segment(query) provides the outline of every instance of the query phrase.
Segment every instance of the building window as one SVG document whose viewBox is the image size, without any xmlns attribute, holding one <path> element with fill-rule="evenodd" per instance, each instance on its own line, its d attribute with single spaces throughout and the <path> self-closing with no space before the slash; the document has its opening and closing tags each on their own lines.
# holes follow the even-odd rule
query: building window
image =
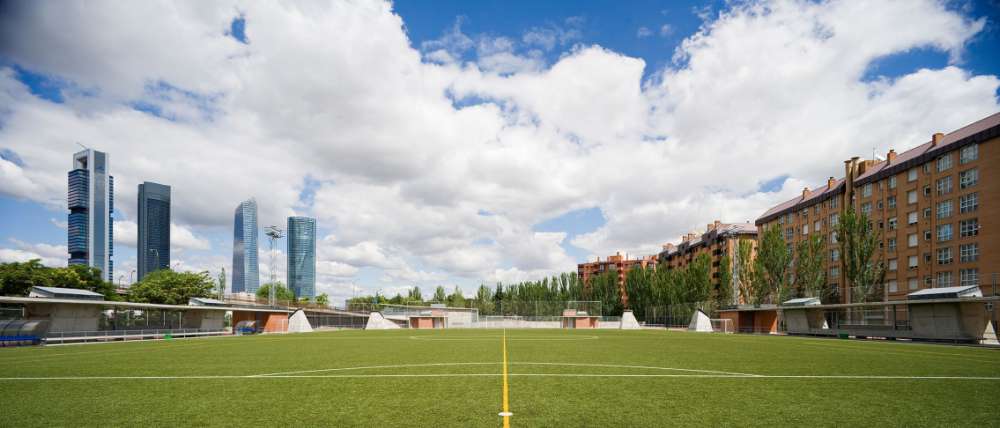
<svg viewBox="0 0 1000 428">
<path fill-rule="evenodd" d="M 895 252 L 895 251 L 897 247 L 897 242 L 896 238 L 888 238 L 887 241 L 887 250 L 890 252 Z"/>
<path fill-rule="evenodd" d="M 972 243 L 968 244 L 962 244 L 960 247 L 960 262 L 965 263 L 974 262 L 978 261 L 979 250 L 978 249 L 978 243 Z"/>
<path fill-rule="evenodd" d="M 802 227 L 802 235 L 807 235 L 809 232 L 809 226 L 808 224 L 804 224 Z"/>
<path fill-rule="evenodd" d="M 898 292 L 898 288 L 897 281 L 895 280 L 891 280 L 889 281 L 888 282 L 888 290 L 890 293 L 894 293 Z"/>
<path fill-rule="evenodd" d="M 937 180 L 936 184 L 937 194 L 940 195 L 945 195 L 951 193 L 952 189 L 953 191 L 952 177 L 948 176 Z"/>
<path fill-rule="evenodd" d="M 964 220 L 960 221 L 960 237 L 968 237 L 977 236 L 979 228 L 978 219 L 974 219 Z"/>
<path fill-rule="evenodd" d="M 959 173 L 960 189 L 965 189 L 974 186 L 978 183 L 978 169 L 974 168 Z"/>
<path fill-rule="evenodd" d="M 925 208 L 923 211 L 923 218 L 926 219 L 930 219 L 931 217 L 931 209 L 929 208 Z"/>
<path fill-rule="evenodd" d="M 894 196 L 889 196 L 887 199 L 887 205 L 888 209 L 895 209 L 896 207 L 896 197 Z"/>
<path fill-rule="evenodd" d="M 953 200 L 948 200 L 937 203 L 937 218 L 942 219 L 951 217 L 953 210 Z"/>
<path fill-rule="evenodd" d="M 961 213 L 968 213 L 976 211 L 978 207 L 978 193 L 971 193 L 964 195 L 960 196 L 959 200 L 960 210 Z"/>
<path fill-rule="evenodd" d="M 952 282 L 952 272 L 948 271 L 943 272 L 937 272 L 937 287 L 947 287 L 951 286 Z"/>
<path fill-rule="evenodd" d="M 872 183 L 868 183 L 863 186 L 862 191 L 862 196 L 865 197 L 870 197 L 872 194 Z"/>
<path fill-rule="evenodd" d="M 918 242 L 917 234 L 913 233 L 915 234 L 910 234 L 909 233 L 907 243 L 908 241 L 908 247 L 912 248 L 917 246 Z"/>
<path fill-rule="evenodd" d="M 831 209 L 835 209 L 838 208 L 839 204 L 838 199 L 837 197 L 833 197 L 830 201 L 831 205 Z"/>
<path fill-rule="evenodd" d="M 896 271 L 898 266 L 898 264 L 897 259 L 892 259 L 888 260 L 888 270 L 891 271 Z"/>
<path fill-rule="evenodd" d="M 918 266 L 918 257 L 914 255 L 912 255 L 908 257 L 908 268 L 911 269 L 916 269 Z"/>
<path fill-rule="evenodd" d="M 896 230 L 897 226 L 897 219 L 896 217 L 892 217 L 887 220 L 889 230 Z"/>
<path fill-rule="evenodd" d="M 907 173 L 907 181 L 910 182 L 917 180 L 918 175 L 918 171 L 917 168 L 911 168 Z"/>
<path fill-rule="evenodd" d="M 971 269 L 960 269 L 960 286 L 966 286 L 979 285 L 978 274 L 978 269 L 973 268 Z"/>
<path fill-rule="evenodd" d="M 946 154 L 937 159 L 937 171 L 940 172 L 946 171 L 952 167 L 952 158 L 951 154 Z"/>
<path fill-rule="evenodd" d="M 924 196 L 930 196 L 931 194 L 931 190 L 930 186 L 924 186 L 923 188 L 923 192 Z"/>
<path fill-rule="evenodd" d="M 918 216 L 916 211 L 908 213 L 907 217 L 908 221 L 908 225 L 912 225 L 917 224 L 918 220 Z"/>
<path fill-rule="evenodd" d="M 908 204 L 913 204 L 917 203 L 917 200 L 918 196 L 916 190 L 912 190 L 907 192 L 907 198 Z"/>
<path fill-rule="evenodd" d="M 919 282 L 917 278 L 909 278 L 908 281 L 908 289 L 911 290 L 917 290 L 919 287 Z"/>
<path fill-rule="evenodd" d="M 924 233 L 924 240 L 927 241 L 931 241 L 932 237 L 931 231 L 929 230 L 925 230 Z"/>
<path fill-rule="evenodd" d="M 830 215 L 829 220 L 831 227 L 836 227 L 839 223 L 839 215 L 837 214 L 834 214 Z"/>
<path fill-rule="evenodd" d="M 950 247 L 941 248 L 937 249 L 937 264 L 942 265 L 951 264 L 953 261 L 953 257 L 952 252 Z"/>
<path fill-rule="evenodd" d="M 830 260 L 833 261 L 838 261 L 839 259 L 839 250 L 837 249 L 832 249 L 834 250 L 830 250 Z"/>
<path fill-rule="evenodd" d="M 940 242 L 951 241 L 953 233 L 952 232 L 952 225 L 950 224 L 937 225 L 937 233 L 938 241 Z"/>
<path fill-rule="evenodd" d="M 821 208 L 820 204 L 816 204 L 814 208 L 814 213 L 816 214 L 820 214 Z"/>
<path fill-rule="evenodd" d="M 870 202 L 866 202 L 861 205 L 861 212 L 867 216 L 869 216 L 872 210 L 872 206 Z"/>
<path fill-rule="evenodd" d="M 838 278 L 839 276 L 839 267 L 831 267 L 830 272 L 830 277 L 833 278 Z"/>
<path fill-rule="evenodd" d="M 891 189 L 895 189 L 896 187 L 896 176 L 890 176 L 888 180 L 888 188 Z"/>
<path fill-rule="evenodd" d="M 822 221 L 820 220 L 816 220 L 818 221 L 814 222 L 813 229 L 814 232 L 819 232 L 821 228 L 822 224 Z"/>
<path fill-rule="evenodd" d="M 834 244 L 838 243 L 837 233 L 836 231 L 832 231 L 830 234 L 831 239 L 831 243 Z"/>
<path fill-rule="evenodd" d="M 974 161 L 978 159 L 978 144 L 972 144 L 962 148 L 960 154 L 960 163 L 963 164 Z"/>
<path fill-rule="evenodd" d="M 794 229 L 792 228 L 786 228 L 785 233 L 785 240 L 788 241 L 792 240 L 794 236 Z"/>
</svg>

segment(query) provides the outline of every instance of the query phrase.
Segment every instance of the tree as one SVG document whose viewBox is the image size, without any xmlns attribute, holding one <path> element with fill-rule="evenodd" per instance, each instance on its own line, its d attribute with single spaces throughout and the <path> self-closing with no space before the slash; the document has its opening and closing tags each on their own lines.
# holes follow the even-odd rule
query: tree
<svg viewBox="0 0 1000 428">
<path fill-rule="evenodd" d="M 40 260 L 36 259 L 20 263 L 6 263 L 0 264 L 0 295 L 17 296 L 27 296 L 32 286 L 43 286 L 82 289 L 100 293 L 108 300 L 118 300 L 119 298 L 113 285 L 102 277 L 100 269 L 84 265 L 72 265 L 67 267 L 55 268 L 45 266 L 41 264 Z"/>
<path fill-rule="evenodd" d="M 881 299 L 881 287 L 885 274 L 885 266 L 878 246 L 881 241 L 880 232 L 873 230 L 871 220 L 863 213 L 857 214 L 852 208 L 843 213 L 837 226 L 836 232 L 849 293 L 852 302 L 863 302 L 872 299 Z"/>
<path fill-rule="evenodd" d="M 782 235 L 781 229 L 778 225 L 766 228 L 760 238 L 757 254 L 754 264 L 754 275 L 752 300 L 755 305 L 767 302 L 774 303 L 780 303 L 786 294 L 788 287 L 788 275 L 791 263 L 791 255 Z"/>
<path fill-rule="evenodd" d="M 413 303 L 418 303 L 423 301 L 421 290 L 418 286 L 414 286 L 409 292 L 407 298 L 408 302 Z"/>
<path fill-rule="evenodd" d="M 129 291 L 129 299 L 135 302 L 180 305 L 186 305 L 189 299 L 195 297 L 210 297 L 216 284 L 211 278 L 207 272 L 196 273 L 192 272 L 177 272 L 167 269 L 161 269 L 148 274 L 139 282 L 133 285 Z"/>
<path fill-rule="evenodd" d="M 686 301 L 681 303 L 695 303 L 701 305 L 709 301 L 712 289 L 711 274 L 711 257 L 706 253 L 701 253 L 695 257 L 685 270 Z"/>
<path fill-rule="evenodd" d="M 276 299 L 278 301 L 286 301 L 291 302 L 296 300 L 294 293 L 281 282 L 279 280 L 278 282 L 261 285 L 257 290 L 256 295 L 258 298 L 269 299 L 270 295 L 270 290 L 272 286 L 275 287 Z"/>
<path fill-rule="evenodd" d="M 800 296 L 807 297 L 814 297 L 823 299 L 826 288 L 826 243 L 823 235 L 815 233 L 798 243 L 794 265 L 794 275 L 796 288 Z"/>
<path fill-rule="evenodd" d="M 465 307 L 465 302 L 466 300 L 457 284 L 452 294 L 447 297 L 448 305 L 452 307 Z"/>
<path fill-rule="evenodd" d="M 317 297 L 316 295 L 315 303 L 318 305 L 325 306 L 323 307 L 329 306 L 329 296 L 325 293 L 318 295 Z"/>
<path fill-rule="evenodd" d="M 435 290 L 432 300 L 436 302 L 443 303 L 447 303 L 447 294 L 443 286 L 438 286 Z"/>
<path fill-rule="evenodd" d="M 218 298 L 221 299 L 224 297 L 226 288 L 226 277 L 225 270 L 223 267 L 218 277 Z"/>
<path fill-rule="evenodd" d="M 733 285 L 733 271 L 732 267 L 733 259 L 727 254 L 720 258 L 719 271 L 719 283 L 715 294 L 716 307 L 719 308 L 730 305 L 732 302 L 734 283 Z"/>
<path fill-rule="evenodd" d="M 737 244 L 736 248 L 734 266 L 734 275 L 737 281 L 738 301 L 744 303 L 750 303 L 752 299 L 754 273 L 753 268 L 754 264 L 753 241 L 749 239 L 740 239 Z"/>
</svg>

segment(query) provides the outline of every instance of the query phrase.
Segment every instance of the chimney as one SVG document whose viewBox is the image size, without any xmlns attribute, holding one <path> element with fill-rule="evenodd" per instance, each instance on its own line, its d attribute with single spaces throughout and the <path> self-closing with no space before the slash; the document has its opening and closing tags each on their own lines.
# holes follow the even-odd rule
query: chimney
<svg viewBox="0 0 1000 428">
<path fill-rule="evenodd" d="M 720 220 L 715 220 L 713 224 L 715 229 L 720 229 L 718 228 L 722 225 L 721 224 Z"/>
<path fill-rule="evenodd" d="M 897 154 L 894 149 L 890 149 L 886 156 L 887 163 L 891 164 L 896 158 Z"/>
<path fill-rule="evenodd" d="M 932 137 L 932 143 L 931 147 L 935 147 L 943 140 L 944 134 L 942 133 L 934 133 Z"/>
<path fill-rule="evenodd" d="M 828 181 L 827 186 L 828 190 L 832 190 L 834 187 L 836 183 L 836 179 L 832 176 L 828 178 Z"/>
<path fill-rule="evenodd" d="M 805 187 L 802 192 L 802 198 L 803 200 L 807 198 L 810 193 L 810 191 L 808 187 Z"/>
</svg>

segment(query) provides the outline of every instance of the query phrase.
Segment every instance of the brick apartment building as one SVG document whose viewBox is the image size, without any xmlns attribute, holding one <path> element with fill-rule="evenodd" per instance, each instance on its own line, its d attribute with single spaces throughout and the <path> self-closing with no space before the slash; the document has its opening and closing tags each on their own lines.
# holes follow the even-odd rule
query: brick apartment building
<svg viewBox="0 0 1000 428">
<path fill-rule="evenodd" d="M 825 186 L 815 189 L 805 188 L 800 196 L 769 209 L 755 223 L 760 231 L 775 225 L 781 228 L 784 238 L 792 247 L 811 234 L 822 233 L 828 246 L 827 267 L 828 284 L 840 301 L 850 301 L 836 238 L 832 231 L 842 213 L 850 207 L 869 216 L 875 229 L 881 236 L 881 257 L 886 262 L 885 297 L 890 300 L 903 299 L 908 293 L 925 288 L 964 285 L 981 285 L 985 294 L 992 294 L 993 283 L 1000 268 L 1000 130 L 1000 112 L 947 134 L 935 133 L 930 141 L 901 153 L 889 150 L 884 161 L 863 160 L 856 157 L 844 161 L 845 177 L 838 179 L 830 178 Z"/>
<path fill-rule="evenodd" d="M 662 251 L 657 255 L 657 260 L 661 268 L 674 269 L 680 269 L 684 268 L 702 253 L 708 253 L 711 259 L 711 275 L 713 286 L 717 289 L 723 286 L 719 281 L 721 263 L 724 256 L 729 256 L 731 272 L 736 272 L 737 249 L 740 240 L 750 240 L 755 248 L 758 231 L 754 225 L 747 223 L 741 223 L 727 224 L 717 220 L 707 225 L 706 232 L 702 234 L 690 233 L 682 237 L 680 244 L 665 244 Z M 733 290 L 733 304 L 741 303 L 734 284 L 728 284 Z"/>
<path fill-rule="evenodd" d="M 644 269 L 649 268 L 655 268 L 657 264 L 656 258 L 652 256 L 646 256 L 636 259 L 630 259 L 626 256 L 622 256 L 620 252 L 608 257 L 602 261 L 598 256 L 597 261 L 578 264 L 578 275 L 585 285 L 589 285 L 590 277 L 610 271 L 617 271 L 617 279 L 619 290 L 625 296 L 625 277 L 627 272 L 634 267 L 638 266 Z"/>
</svg>

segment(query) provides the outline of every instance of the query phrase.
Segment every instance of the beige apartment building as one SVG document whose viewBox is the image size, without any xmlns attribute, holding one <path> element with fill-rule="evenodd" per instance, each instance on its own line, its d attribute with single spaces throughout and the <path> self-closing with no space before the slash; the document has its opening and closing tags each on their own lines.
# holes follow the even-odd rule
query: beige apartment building
<svg viewBox="0 0 1000 428">
<path fill-rule="evenodd" d="M 842 213 L 849 207 L 868 215 L 881 238 L 881 257 L 886 264 L 885 298 L 892 300 L 903 299 L 907 293 L 926 288 L 966 285 L 981 285 L 984 295 L 993 295 L 1000 267 L 1000 112 L 947 134 L 935 133 L 928 142 L 899 153 L 890 149 L 884 161 L 862 160 L 857 157 L 844 161 L 845 177 L 838 179 L 830 177 L 826 185 L 816 189 L 804 188 L 802 195 L 771 208 L 754 222 L 760 231 L 778 225 L 791 248 L 812 234 L 823 234 L 828 245 L 827 278 L 836 300 L 850 302 L 850 291 L 846 286 L 838 245 L 833 229 Z"/>
</svg>

